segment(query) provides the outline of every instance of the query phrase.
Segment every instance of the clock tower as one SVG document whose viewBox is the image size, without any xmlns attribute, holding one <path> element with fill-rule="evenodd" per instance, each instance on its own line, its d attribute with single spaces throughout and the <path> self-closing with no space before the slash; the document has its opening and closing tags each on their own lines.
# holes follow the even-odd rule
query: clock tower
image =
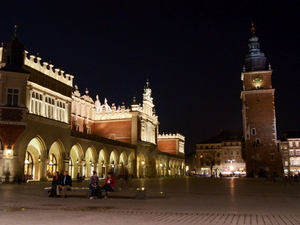
<svg viewBox="0 0 300 225">
<path fill-rule="evenodd" d="M 277 175 L 282 173 L 282 165 L 281 154 L 277 147 L 276 121 L 274 93 L 275 91 L 272 86 L 272 72 L 270 64 L 267 70 L 265 65 L 266 61 L 266 58 L 264 54 L 260 52 L 260 48 L 257 37 L 255 35 L 255 29 L 253 23 L 251 30 L 252 36 L 249 40 L 249 54 L 246 56 L 244 69 L 241 75 L 241 79 L 243 83 L 243 89 L 241 93 L 242 107 L 243 130 L 245 142 L 243 152 L 243 156 L 246 162 L 246 168 L 247 176 L 270 176 Z"/>
</svg>

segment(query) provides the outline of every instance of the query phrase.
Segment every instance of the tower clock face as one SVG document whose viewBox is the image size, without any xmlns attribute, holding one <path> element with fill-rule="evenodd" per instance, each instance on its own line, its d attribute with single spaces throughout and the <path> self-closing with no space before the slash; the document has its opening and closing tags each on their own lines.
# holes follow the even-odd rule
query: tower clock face
<svg viewBox="0 0 300 225">
<path fill-rule="evenodd" d="M 257 83 L 256 84 L 263 82 L 261 81 L 263 80 L 261 75 L 260 74 L 256 74 L 254 75 L 253 75 L 252 79 L 253 83 Z"/>
</svg>

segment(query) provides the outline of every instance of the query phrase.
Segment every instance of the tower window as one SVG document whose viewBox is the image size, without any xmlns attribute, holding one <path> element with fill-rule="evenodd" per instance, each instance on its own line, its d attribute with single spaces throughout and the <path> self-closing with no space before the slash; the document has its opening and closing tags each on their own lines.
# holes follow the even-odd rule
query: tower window
<svg viewBox="0 0 300 225">
<path fill-rule="evenodd" d="M 275 161 L 275 158 L 274 153 L 270 153 L 270 159 L 271 161 Z"/>
<path fill-rule="evenodd" d="M 18 101 L 19 91 L 18 89 L 8 89 L 7 92 L 7 106 L 16 106 L 18 105 Z"/>
<path fill-rule="evenodd" d="M 254 128 L 251 129 L 251 134 L 254 135 L 256 135 L 256 129 Z"/>
</svg>

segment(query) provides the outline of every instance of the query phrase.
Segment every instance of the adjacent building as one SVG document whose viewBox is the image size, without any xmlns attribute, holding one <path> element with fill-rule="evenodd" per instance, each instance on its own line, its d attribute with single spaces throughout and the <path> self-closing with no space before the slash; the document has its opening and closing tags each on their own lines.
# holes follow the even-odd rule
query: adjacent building
<svg viewBox="0 0 300 225">
<path fill-rule="evenodd" d="M 196 145 L 196 174 L 199 174 L 207 176 L 219 176 L 221 172 L 223 176 L 237 175 L 245 173 L 245 162 L 242 157 L 242 142 L 243 140 L 241 132 L 234 132 L 226 130 L 222 130 L 219 134 L 200 143 Z"/>
<path fill-rule="evenodd" d="M 279 148 L 281 152 L 282 156 L 282 160 L 283 170 L 285 175 L 299 175 L 300 171 L 300 132 L 295 131 L 293 132 L 286 132 L 283 139 L 279 142 Z"/>
<path fill-rule="evenodd" d="M 101 103 L 98 95 L 94 101 L 89 94 L 88 88 L 84 93 L 80 93 L 78 86 L 73 84 L 74 77 L 60 69 L 54 67 L 51 63 L 43 62 L 39 56 L 29 55 L 22 43 L 18 41 L 16 29 L 12 40 L 0 48 L 0 179 L 4 182 L 11 182 L 15 179 L 44 180 L 51 178 L 55 171 L 68 170 L 72 177 L 82 176 L 89 177 L 93 170 L 104 175 L 108 172 L 112 172 L 117 176 L 127 173 L 134 177 L 144 178 L 149 177 L 172 176 L 184 176 L 184 155 L 185 137 L 180 134 L 159 134 L 159 122 L 155 110 L 150 86 L 148 80 L 144 89 L 142 103 L 137 103 L 134 97 L 130 106 L 109 104 L 107 98 Z"/>
</svg>

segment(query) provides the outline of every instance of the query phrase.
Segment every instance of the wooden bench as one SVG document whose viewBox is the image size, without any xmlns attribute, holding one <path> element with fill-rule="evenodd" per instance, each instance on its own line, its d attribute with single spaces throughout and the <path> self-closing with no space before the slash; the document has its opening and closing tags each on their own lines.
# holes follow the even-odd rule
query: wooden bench
<svg viewBox="0 0 300 225">
<path fill-rule="evenodd" d="M 146 199 L 146 189 L 144 188 L 116 188 L 111 192 L 110 193 L 110 194 L 115 192 L 118 193 L 135 193 L 135 199 Z M 101 190 L 105 192 L 105 190 L 103 189 Z"/>
<path fill-rule="evenodd" d="M 73 187 L 69 190 L 67 190 L 67 195 L 82 195 L 83 192 L 88 199 L 90 196 L 90 189 L 87 187 Z M 51 189 L 51 187 L 48 187 L 44 188 L 44 196 L 47 197 L 48 195 L 48 193 Z"/>
</svg>

